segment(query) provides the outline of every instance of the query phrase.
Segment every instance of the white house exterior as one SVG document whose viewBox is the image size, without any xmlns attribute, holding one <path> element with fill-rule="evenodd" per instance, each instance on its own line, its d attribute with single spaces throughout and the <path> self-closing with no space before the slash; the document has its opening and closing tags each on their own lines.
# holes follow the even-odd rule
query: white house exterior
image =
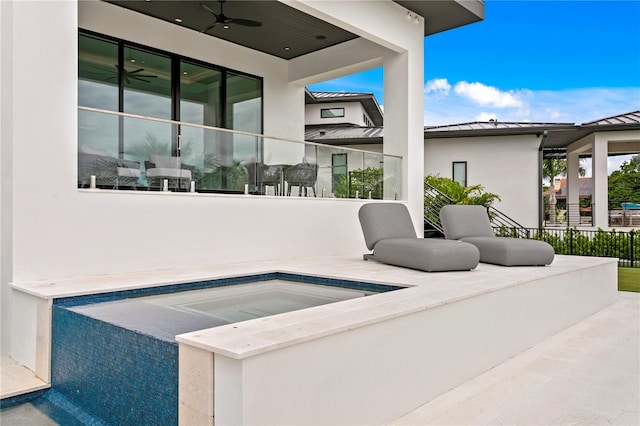
<svg viewBox="0 0 640 426">
<path fill-rule="evenodd" d="M 578 205 L 578 161 L 580 156 L 591 156 L 595 159 L 592 163 L 594 220 L 593 227 L 608 228 L 607 171 L 607 155 L 633 154 L 640 152 L 640 111 L 636 111 L 577 125 L 573 123 L 487 122 L 477 122 L 424 127 L 424 175 L 435 174 L 458 181 L 454 168 L 459 166 L 458 173 L 464 173 L 464 185 L 482 185 L 485 191 L 497 194 L 502 199 L 493 206 L 525 227 L 540 227 L 543 219 L 542 190 L 542 160 L 545 155 L 566 155 L 568 159 L 568 203 Z M 350 127 L 308 127 L 306 135 L 308 140 L 336 145 L 342 145 L 374 152 L 382 152 L 384 128 Z M 579 222 L 570 224 L 578 226 Z"/>
<path fill-rule="evenodd" d="M 428 2 L 376 1 L 339 2 L 295 0 L 283 4 L 355 34 L 352 40 L 290 59 L 276 57 L 102 1 L 4 1 L 0 3 L 1 77 L 1 239 L 2 351 L 36 372 L 37 317 L 47 313 L 47 307 L 11 287 L 12 283 L 40 281 L 54 286 L 57 278 L 212 265 L 318 255 L 337 255 L 362 251 L 364 244 L 357 220 L 358 200 L 173 194 L 139 191 L 93 191 L 76 187 L 78 138 L 78 30 L 82 29 L 261 77 L 263 81 L 263 134 L 296 141 L 304 140 L 305 85 L 383 65 L 385 78 L 385 153 L 402 156 L 402 193 L 397 196 L 410 208 L 416 229 L 422 228 L 423 122 L 423 36 L 483 19 L 483 1 L 439 2 L 436 9 Z M 424 15 L 433 14 L 425 25 Z"/>
<path fill-rule="evenodd" d="M 305 123 L 306 127 L 313 126 L 346 126 L 369 127 L 383 127 L 383 117 L 381 109 L 373 94 L 333 92 L 307 92 L 305 103 Z"/>
<path fill-rule="evenodd" d="M 482 185 L 485 191 L 497 194 L 501 197 L 501 201 L 494 202 L 493 206 L 525 227 L 537 227 L 538 219 L 539 200 L 536 196 L 539 188 L 538 161 L 538 151 L 541 140 L 534 135 L 515 135 L 517 136 L 461 138 L 446 139 L 438 138 L 425 140 L 425 175 L 435 174 L 453 179 L 453 163 L 464 163 L 466 167 L 466 185 Z"/>
<path fill-rule="evenodd" d="M 467 172 L 467 185 L 481 184 L 488 191 L 500 195 L 502 200 L 494 206 L 525 227 L 538 227 L 543 223 L 542 186 L 542 160 L 544 156 L 562 155 L 567 157 L 567 205 L 578 206 L 579 188 L 578 162 L 581 155 L 592 157 L 592 185 L 593 227 L 605 229 L 609 227 L 608 216 L 607 156 L 611 155 L 634 154 L 640 152 L 640 111 L 636 111 L 577 125 L 570 123 L 520 123 L 482 122 L 425 128 L 425 174 L 437 173 L 445 177 L 453 178 L 453 162 L 466 162 Z M 569 226 L 580 226 L 579 214 L 570 220 Z"/>
</svg>

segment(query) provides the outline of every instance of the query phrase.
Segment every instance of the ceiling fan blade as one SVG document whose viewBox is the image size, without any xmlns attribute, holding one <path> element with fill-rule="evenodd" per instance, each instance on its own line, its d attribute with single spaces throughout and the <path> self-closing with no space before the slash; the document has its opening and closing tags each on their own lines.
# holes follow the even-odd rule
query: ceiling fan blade
<svg viewBox="0 0 640 426">
<path fill-rule="evenodd" d="M 260 27 L 262 26 L 262 22 L 252 20 L 244 19 L 228 18 L 227 22 L 229 23 L 236 24 L 243 26 L 252 27 Z"/>
<path fill-rule="evenodd" d="M 218 22 L 215 23 L 206 28 L 201 31 L 201 33 L 205 33 L 212 29 L 213 28 L 218 25 Z"/>
<path fill-rule="evenodd" d="M 201 7 L 202 7 L 209 12 L 215 16 L 217 22 L 219 19 L 219 17 L 217 13 L 212 9 L 206 5 L 202 3 L 200 3 Z"/>
<path fill-rule="evenodd" d="M 129 71 L 125 70 L 127 73 L 131 74 L 138 73 L 144 71 L 144 68 L 140 68 L 138 69 L 133 71 Z"/>
</svg>

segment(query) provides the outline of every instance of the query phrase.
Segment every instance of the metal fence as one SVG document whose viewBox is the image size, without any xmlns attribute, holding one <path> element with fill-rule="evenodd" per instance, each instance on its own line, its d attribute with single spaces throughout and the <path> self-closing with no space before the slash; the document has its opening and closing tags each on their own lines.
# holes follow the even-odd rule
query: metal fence
<svg viewBox="0 0 640 426">
<path fill-rule="evenodd" d="M 596 231 L 580 230 L 573 228 L 560 229 L 534 228 L 527 228 L 527 238 L 545 241 L 554 247 L 556 254 L 618 258 L 620 267 L 640 268 L 640 233 L 633 230 L 627 232 L 598 230 Z M 519 237 L 521 233 L 516 229 L 504 227 L 498 227 L 493 229 L 498 236 Z"/>
</svg>

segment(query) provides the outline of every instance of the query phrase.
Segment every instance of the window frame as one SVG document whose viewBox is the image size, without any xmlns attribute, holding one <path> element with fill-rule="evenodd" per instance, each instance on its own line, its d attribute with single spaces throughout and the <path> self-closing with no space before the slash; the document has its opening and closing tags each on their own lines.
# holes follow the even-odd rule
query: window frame
<svg viewBox="0 0 640 426">
<path fill-rule="evenodd" d="M 259 81 L 261 93 L 261 113 L 260 134 L 264 133 L 264 78 L 256 75 L 185 56 L 176 53 L 137 43 L 85 29 L 78 28 L 78 38 L 82 35 L 116 43 L 118 48 L 118 59 L 119 65 L 124 63 L 124 51 L 125 47 L 129 47 L 145 51 L 150 53 L 169 57 L 171 62 L 171 91 L 172 107 L 171 120 L 180 122 L 180 66 L 181 62 L 188 62 L 200 66 L 213 69 L 220 71 L 222 75 L 221 86 L 221 113 L 220 128 L 226 128 L 227 119 L 226 102 L 226 81 L 228 72 L 246 77 L 255 79 Z M 120 77 L 118 83 L 120 93 L 119 98 L 118 112 L 124 112 L 124 85 Z"/>
<path fill-rule="evenodd" d="M 452 180 L 459 183 L 464 187 L 468 186 L 467 185 L 468 179 L 467 180 L 468 174 L 468 166 L 467 161 L 453 161 L 452 164 Z M 462 179 L 456 176 L 457 174 L 456 166 L 463 166 L 462 171 L 463 175 Z"/>
<path fill-rule="evenodd" d="M 336 107 L 332 108 L 321 108 L 320 111 L 320 118 L 323 119 L 340 118 L 344 118 L 345 116 L 345 108 L 343 107 Z M 338 110 L 342 110 L 342 115 L 337 115 L 333 114 L 329 116 L 324 116 L 325 112 L 336 111 Z"/>
</svg>

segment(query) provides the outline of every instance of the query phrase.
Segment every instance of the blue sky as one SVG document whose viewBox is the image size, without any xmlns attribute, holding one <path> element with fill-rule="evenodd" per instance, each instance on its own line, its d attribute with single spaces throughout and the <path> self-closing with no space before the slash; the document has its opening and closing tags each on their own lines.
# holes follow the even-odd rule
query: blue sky
<svg viewBox="0 0 640 426">
<path fill-rule="evenodd" d="M 449 124 L 492 119 L 503 121 L 563 122 L 580 123 L 640 109 L 640 0 L 613 1 L 508 1 L 486 0 L 485 5 L 485 20 L 480 22 L 425 38 L 425 125 Z M 383 69 L 377 69 L 310 86 L 312 91 L 345 91 L 374 93 L 380 104 L 384 106 Z"/>
</svg>

